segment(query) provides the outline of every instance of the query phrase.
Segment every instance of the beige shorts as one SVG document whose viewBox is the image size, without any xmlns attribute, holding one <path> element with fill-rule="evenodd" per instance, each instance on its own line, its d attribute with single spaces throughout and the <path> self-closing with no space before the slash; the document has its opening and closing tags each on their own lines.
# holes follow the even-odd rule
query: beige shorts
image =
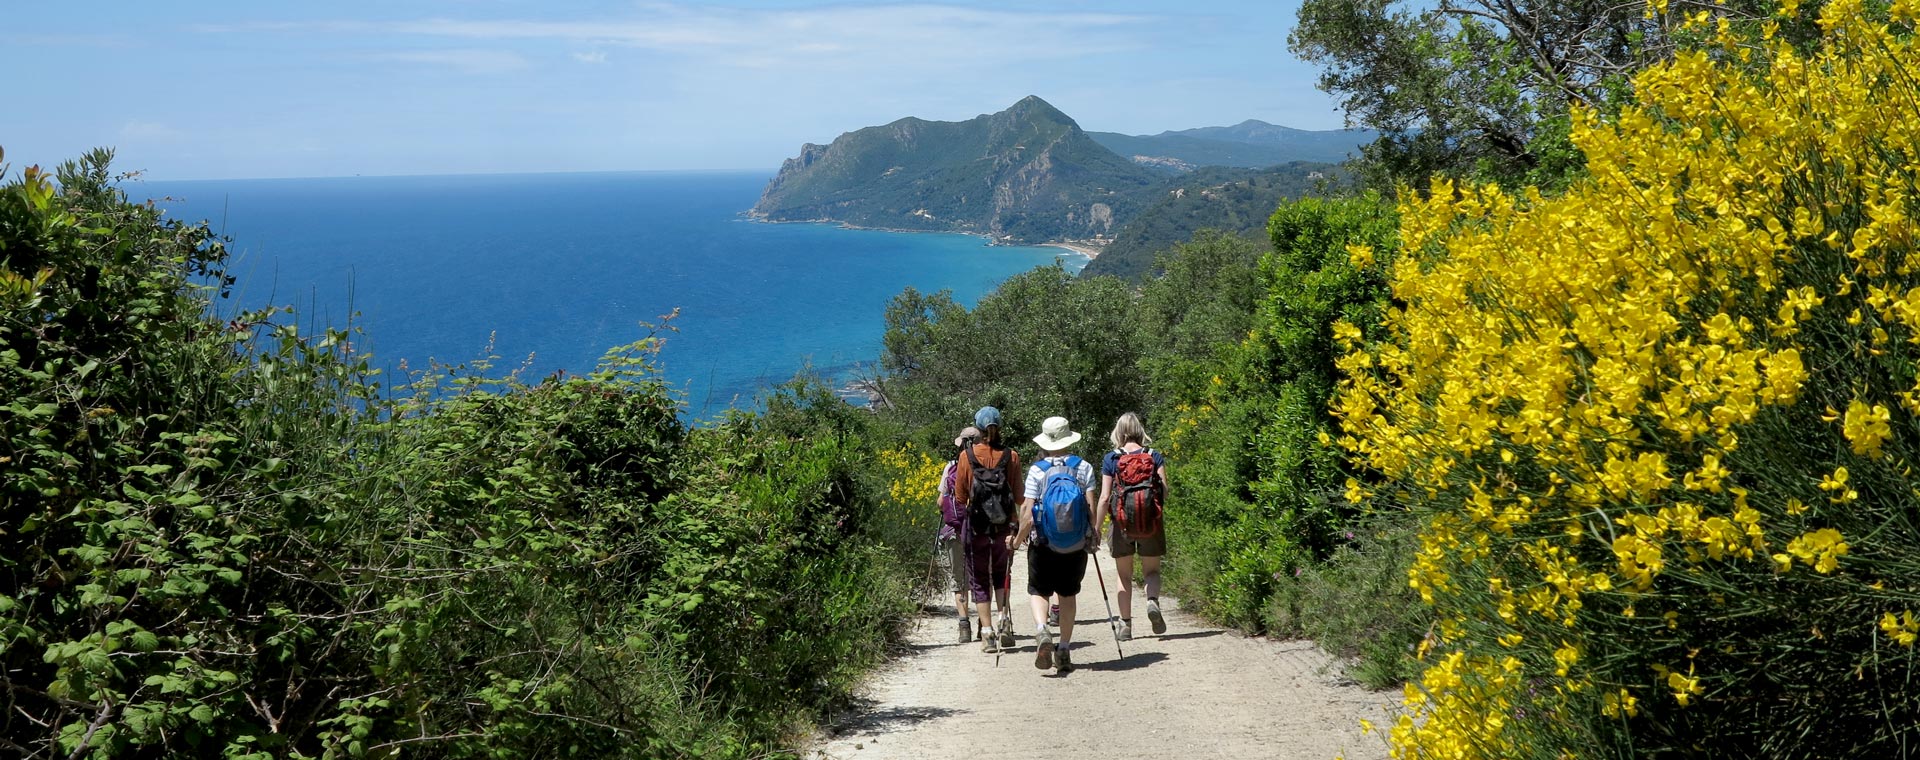
<svg viewBox="0 0 1920 760">
<path fill-rule="evenodd" d="M 968 571 L 964 555 L 963 542 L 956 537 L 951 539 L 937 539 L 938 547 L 937 555 L 947 572 L 949 581 L 948 592 L 954 594 L 961 594 L 967 590 L 968 580 L 966 576 Z"/>
<path fill-rule="evenodd" d="M 1146 540 L 1136 541 L 1126 537 L 1118 525 L 1109 524 L 1108 548 L 1110 555 L 1117 558 L 1138 555 L 1142 557 L 1163 557 L 1167 551 L 1166 531 L 1164 527 L 1154 536 Z"/>
</svg>

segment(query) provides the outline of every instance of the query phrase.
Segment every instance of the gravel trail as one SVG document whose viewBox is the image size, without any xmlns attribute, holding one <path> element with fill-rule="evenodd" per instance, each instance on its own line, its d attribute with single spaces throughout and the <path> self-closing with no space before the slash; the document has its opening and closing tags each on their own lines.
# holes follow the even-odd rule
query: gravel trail
<svg viewBox="0 0 1920 760">
<path fill-rule="evenodd" d="M 1075 671 L 1063 676 L 1034 668 L 1034 626 L 1026 605 L 1024 552 L 1014 557 L 1013 606 L 1018 649 L 999 658 L 982 652 L 978 642 L 959 645 L 950 606 L 928 607 L 909 637 L 910 652 L 876 674 L 857 709 L 841 718 L 815 745 L 809 756 L 842 760 L 884 760 L 1107 758 L 1266 758 L 1312 760 L 1386 758 L 1382 733 L 1362 734 L 1360 719 L 1384 728 L 1398 693 L 1370 691 L 1342 677 L 1340 665 L 1311 642 L 1248 638 L 1207 624 L 1180 609 L 1176 600 L 1162 597 L 1168 632 L 1155 637 L 1149 629 L 1143 594 L 1136 587 L 1134 640 L 1123 643 L 1125 659 L 1118 658 L 1094 571 L 1096 565 L 1107 573 L 1107 590 L 1115 588 L 1112 560 L 1103 551 L 1089 569 L 1080 595 L 1073 651 Z"/>
</svg>

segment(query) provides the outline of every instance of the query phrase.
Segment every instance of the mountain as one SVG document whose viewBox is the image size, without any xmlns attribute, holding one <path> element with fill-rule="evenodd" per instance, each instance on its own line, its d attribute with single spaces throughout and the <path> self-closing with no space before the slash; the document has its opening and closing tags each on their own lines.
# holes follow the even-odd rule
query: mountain
<svg viewBox="0 0 1920 760">
<path fill-rule="evenodd" d="M 1267 221 L 1283 200 L 1315 193 L 1341 181 L 1337 168 L 1327 163 L 1296 162 L 1268 168 L 1205 167 L 1180 177 L 1160 194 L 1159 199 L 1128 221 L 1102 253 L 1081 272 L 1082 277 L 1109 275 L 1137 281 L 1154 274 L 1156 256 L 1192 239 L 1201 229 L 1213 229 L 1263 239 Z"/>
<path fill-rule="evenodd" d="M 844 134 L 827 145 L 805 144 L 797 157 L 786 160 L 750 213 L 755 217 L 776 221 L 832 220 L 859 226 L 981 233 L 1012 243 L 1108 238 L 1140 205 L 1162 176 L 1099 145 L 1065 114 L 1038 97 L 1028 96 L 1006 110 L 955 123 L 909 118 Z"/>
<path fill-rule="evenodd" d="M 1136 136 L 1102 132 L 1089 132 L 1089 137 L 1116 153 L 1148 166 L 1184 170 L 1202 166 L 1265 167 L 1296 161 L 1339 163 L 1358 153 L 1360 146 L 1371 142 L 1379 136 L 1371 130 L 1351 129 L 1316 131 L 1295 129 L 1255 120 L 1248 120 L 1229 127 L 1207 127 Z"/>
</svg>

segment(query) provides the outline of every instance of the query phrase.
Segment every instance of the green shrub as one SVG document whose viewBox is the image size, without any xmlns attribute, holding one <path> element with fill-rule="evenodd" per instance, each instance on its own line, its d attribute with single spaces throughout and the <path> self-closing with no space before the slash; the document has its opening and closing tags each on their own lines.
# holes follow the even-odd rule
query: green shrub
<svg viewBox="0 0 1920 760">
<path fill-rule="evenodd" d="M 1415 644 L 1426 635 L 1433 619 L 1405 580 L 1415 542 L 1413 527 L 1402 515 L 1358 524 L 1347 541 L 1323 562 L 1306 564 L 1279 579 L 1267 610 L 1267 629 L 1277 634 L 1308 637 L 1335 655 L 1356 659 L 1348 674 L 1370 688 L 1385 688 L 1419 675 Z"/>
<path fill-rule="evenodd" d="M 1345 251 L 1350 242 L 1386 246 L 1394 232 L 1392 212 L 1372 195 L 1349 199 L 1308 199 L 1280 206 L 1269 225 L 1273 246 L 1269 251 L 1237 246 L 1231 238 L 1200 238 L 1161 264 L 1167 275 L 1146 285 L 1143 333 L 1164 336 L 1146 360 L 1160 394 L 1174 497 L 1169 513 L 1169 532 L 1179 549 L 1178 561 L 1168 563 L 1177 590 L 1217 620 L 1251 631 L 1267 630 L 1274 593 L 1294 575 L 1331 557 L 1359 515 L 1345 503 L 1344 486 L 1350 468 L 1325 438 L 1332 430 L 1325 407 L 1333 391 L 1335 344 L 1331 325 L 1341 317 L 1364 325 L 1377 322 L 1385 291 L 1380 271 L 1353 267 Z"/>
<path fill-rule="evenodd" d="M 903 629 L 918 568 L 903 538 L 908 507 L 891 497 L 871 422 L 813 382 L 776 391 L 759 414 L 735 414 L 713 428 L 688 430 L 655 367 L 656 337 L 613 351 L 591 376 L 531 385 L 486 376 L 487 365 L 424 372 L 391 398 L 342 331 L 302 335 L 279 310 L 214 317 L 225 250 L 204 226 L 182 225 L 120 196 L 101 151 L 60 169 L 57 186 L 35 169 L 0 188 L 0 382 L 14 399 L 0 414 L 0 679 L 9 697 L 0 732 L 8 752 L 59 756 L 326 757 L 543 757 L 769 756 L 836 699 Z"/>
<path fill-rule="evenodd" d="M 970 423 L 976 408 L 991 405 L 1002 409 L 1006 440 L 1025 442 L 1047 417 L 1061 415 L 1089 434 L 1111 425 L 1121 413 L 1143 409 L 1148 384 L 1139 364 L 1140 349 L 1134 330 L 1135 296 L 1126 284 L 1112 277 L 1075 278 L 1056 265 L 1013 276 L 969 311 L 944 292 L 928 295 L 909 288 L 888 303 L 882 365 L 883 416 L 925 451 L 947 451 L 956 430 Z"/>
</svg>

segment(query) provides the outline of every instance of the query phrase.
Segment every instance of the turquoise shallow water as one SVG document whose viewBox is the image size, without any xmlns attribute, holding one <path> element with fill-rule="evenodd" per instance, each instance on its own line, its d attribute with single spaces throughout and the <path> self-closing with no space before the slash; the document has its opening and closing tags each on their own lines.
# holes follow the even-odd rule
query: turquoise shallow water
<svg viewBox="0 0 1920 760">
<path fill-rule="evenodd" d="M 788 379 L 806 363 L 836 381 L 879 355 L 885 301 L 909 285 L 927 291 L 947 289 L 968 305 L 1012 274 L 1059 260 L 1076 269 L 1085 261 L 1056 248 L 992 246 L 973 236 L 851 230 L 823 224 L 761 224 L 742 219 L 769 177 L 767 173 L 609 173 L 128 183 L 126 190 L 135 199 L 153 197 L 177 218 L 209 221 L 232 238 L 238 303 L 292 305 L 321 322 L 339 326 L 352 311 L 368 334 L 356 348 L 372 351 L 381 367 L 467 361 L 484 356 L 490 339 L 502 367 L 526 366 L 530 377 L 589 371 L 605 349 L 644 337 L 640 324 L 680 309 L 662 356 L 666 376 L 685 392 L 691 416 L 702 417 L 751 400 L 759 388 Z"/>
</svg>

